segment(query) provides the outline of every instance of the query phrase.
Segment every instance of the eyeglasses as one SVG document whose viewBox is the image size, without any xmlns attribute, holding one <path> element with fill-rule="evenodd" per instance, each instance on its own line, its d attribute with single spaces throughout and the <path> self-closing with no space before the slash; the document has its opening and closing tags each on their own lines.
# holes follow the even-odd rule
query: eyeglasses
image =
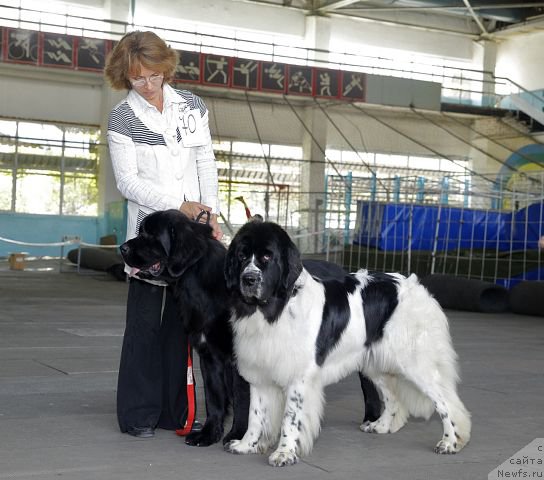
<svg viewBox="0 0 544 480">
<path fill-rule="evenodd" d="M 164 78 L 164 75 L 160 74 L 153 74 L 149 77 L 138 77 L 134 79 L 129 79 L 130 82 L 133 87 L 143 87 L 147 84 L 145 83 L 148 82 L 153 85 L 157 85 L 161 84 Z"/>
</svg>

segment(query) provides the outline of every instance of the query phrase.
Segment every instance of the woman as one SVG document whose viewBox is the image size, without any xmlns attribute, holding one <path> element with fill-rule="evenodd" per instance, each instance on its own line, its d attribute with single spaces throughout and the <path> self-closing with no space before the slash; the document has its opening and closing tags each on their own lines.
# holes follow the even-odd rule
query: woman
<svg viewBox="0 0 544 480">
<path fill-rule="evenodd" d="M 127 200 L 127 240 L 136 236 L 142 218 L 154 211 L 174 208 L 195 219 L 202 211 L 210 212 L 210 224 L 217 240 L 223 236 L 217 220 L 219 211 L 217 170 L 208 123 L 208 112 L 202 100 L 191 92 L 173 89 L 168 83 L 173 77 L 179 57 L 162 39 L 152 32 L 135 31 L 125 35 L 109 55 L 104 74 L 114 90 L 128 90 L 128 96 L 112 109 L 109 117 L 108 134 L 109 151 L 118 189 Z M 187 415 L 187 366 L 190 349 L 178 310 L 169 288 L 159 282 L 146 282 L 131 276 L 128 266 L 124 269 L 130 276 L 125 330 L 119 370 L 117 397 L 117 414 L 121 431 L 142 438 L 153 436 L 156 427 L 172 430 L 184 427 Z"/>
</svg>

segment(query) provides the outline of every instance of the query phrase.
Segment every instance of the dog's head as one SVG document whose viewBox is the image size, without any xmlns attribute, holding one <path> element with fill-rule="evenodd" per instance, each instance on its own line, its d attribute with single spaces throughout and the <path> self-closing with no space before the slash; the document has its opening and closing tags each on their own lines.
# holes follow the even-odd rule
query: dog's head
<svg viewBox="0 0 544 480">
<path fill-rule="evenodd" d="M 138 270 L 137 276 L 144 279 L 154 279 L 172 281 L 182 276 L 185 271 L 199 260 L 206 252 L 206 239 L 212 237 L 212 229 L 207 225 L 198 223 L 190 219 L 178 210 L 167 210 L 152 213 L 143 219 L 140 225 L 139 234 L 134 238 L 122 244 L 119 249 L 126 264 Z"/>
<path fill-rule="evenodd" d="M 244 302 L 251 304 L 266 305 L 272 297 L 285 297 L 289 295 L 293 288 L 295 282 L 302 270 L 302 265 L 299 251 L 289 237 L 286 231 L 276 224 L 271 222 L 251 221 L 243 226 L 234 237 L 227 252 L 225 268 L 226 287 L 239 293 Z"/>
</svg>

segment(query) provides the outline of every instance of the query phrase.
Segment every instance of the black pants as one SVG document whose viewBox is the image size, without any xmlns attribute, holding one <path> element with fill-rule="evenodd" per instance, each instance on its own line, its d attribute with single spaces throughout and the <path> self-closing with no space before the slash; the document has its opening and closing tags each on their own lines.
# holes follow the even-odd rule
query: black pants
<svg viewBox="0 0 544 480">
<path fill-rule="evenodd" d="M 119 371 L 117 395 L 117 412 L 119 425 L 122 432 L 126 432 L 130 427 L 156 427 L 173 430 L 184 426 L 187 413 L 187 376 L 188 342 L 179 310 L 169 287 L 157 286 L 131 278 L 128 293 L 126 320 Z"/>
</svg>

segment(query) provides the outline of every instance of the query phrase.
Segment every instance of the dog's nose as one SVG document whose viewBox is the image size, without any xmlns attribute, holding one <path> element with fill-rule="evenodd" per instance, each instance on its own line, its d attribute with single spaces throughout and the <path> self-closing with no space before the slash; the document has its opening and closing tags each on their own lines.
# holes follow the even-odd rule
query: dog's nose
<svg viewBox="0 0 544 480">
<path fill-rule="evenodd" d="M 260 273 L 256 272 L 247 272 L 242 275 L 242 283 L 246 286 L 253 286 L 258 282 L 260 281 L 261 277 Z"/>
<path fill-rule="evenodd" d="M 120 248 L 121 255 L 124 257 L 125 256 L 129 253 L 129 245 L 128 247 L 127 243 L 124 243 L 122 244 L 121 244 L 119 248 Z"/>
</svg>

